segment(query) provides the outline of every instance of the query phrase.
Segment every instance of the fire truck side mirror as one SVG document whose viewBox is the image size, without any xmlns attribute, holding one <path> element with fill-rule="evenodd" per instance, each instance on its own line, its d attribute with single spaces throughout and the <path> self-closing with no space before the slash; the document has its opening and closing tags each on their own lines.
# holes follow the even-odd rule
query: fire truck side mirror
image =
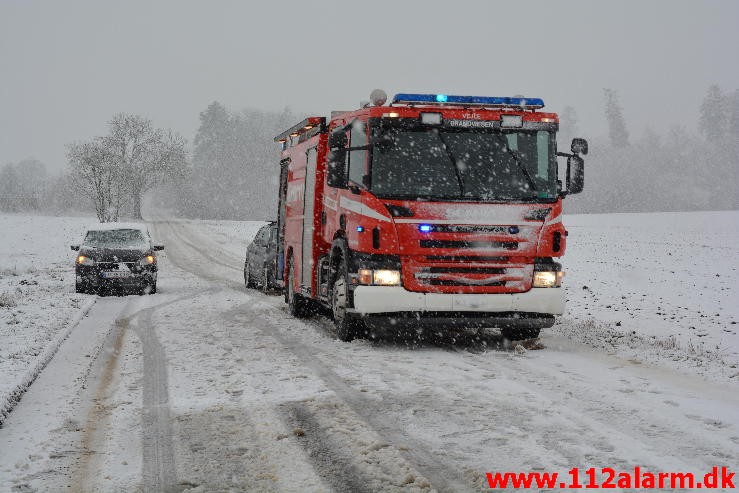
<svg viewBox="0 0 739 493">
<path fill-rule="evenodd" d="M 582 192 L 584 185 L 584 161 L 579 155 L 575 155 L 568 157 L 567 164 L 566 180 L 567 184 L 567 194 L 576 194 Z"/>
<path fill-rule="evenodd" d="M 582 138 L 573 138 L 571 145 L 571 151 L 575 154 L 579 154 L 588 155 L 588 144 L 586 140 Z"/>
</svg>

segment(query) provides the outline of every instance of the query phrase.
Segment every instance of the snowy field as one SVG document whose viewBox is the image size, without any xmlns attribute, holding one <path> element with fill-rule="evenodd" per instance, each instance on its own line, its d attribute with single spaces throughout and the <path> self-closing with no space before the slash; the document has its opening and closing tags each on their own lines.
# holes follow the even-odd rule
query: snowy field
<svg viewBox="0 0 739 493">
<path fill-rule="evenodd" d="M 611 353 L 673 368 L 688 374 L 698 374 L 710 379 L 739 382 L 739 263 L 739 211 L 711 212 L 589 215 L 565 216 L 565 225 L 569 231 L 567 251 L 563 261 L 566 270 L 567 314 L 551 331 Z"/>
<path fill-rule="evenodd" d="M 18 234 L 0 242 L 2 273 L 0 293 L 14 302 L 0 308 L 0 365 L 5 403 L 12 389 L 23 388 L 48 355 L 59 349 L 0 429 L 0 490 L 37 491 L 69 490 L 116 491 L 176 489 L 180 491 L 476 491 L 484 486 L 484 471 L 565 471 L 574 465 L 700 472 L 716 463 L 736 469 L 739 426 L 737 419 L 737 262 L 739 258 L 739 211 L 697 213 L 570 216 L 564 220 L 570 232 L 565 260 L 568 312 L 553 329 L 543 330 L 538 351 L 484 343 L 438 344 L 359 340 L 348 343 L 336 341 L 326 317 L 297 320 L 287 315 L 281 297 L 243 289 L 242 268 L 245 245 L 263 223 L 224 221 L 154 221 L 150 226 L 154 240 L 165 243 L 158 295 L 97 298 L 73 293 L 71 244 L 77 241 L 88 219 L 0 216 L 0 223 Z M 70 330 L 86 309 L 90 313 Z M 14 260 L 23 250 L 25 262 Z"/>
</svg>

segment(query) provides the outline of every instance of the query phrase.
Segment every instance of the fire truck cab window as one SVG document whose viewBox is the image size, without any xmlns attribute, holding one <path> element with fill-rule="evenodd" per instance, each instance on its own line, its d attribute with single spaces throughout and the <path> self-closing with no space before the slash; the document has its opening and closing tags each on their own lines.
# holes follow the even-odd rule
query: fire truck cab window
<svg viewBox="0 0 739 493">
<path fill-rule="evenodd" d="M 391 128 L 384 131 L 390 145 L 382 147 L 376 146 L 373 153 L 371 172 L 372 191 L 379 197 L 406 199 L 495 201 L 521 200 L 530 201 L 556 199 L 556 161 L 554 157 L 554 138 L 550 132 L 518 130 L 511 132 L 447 129 L 403 128 Z"/>
<path fill-rule="evenodd" d="M 352 150 L 349 154 L 349 165 L 348 180 L 359 185 L 363 184 L 363 178 L 366 173 L 366 165 L 368 152 L 365 148 L 361 150 Z M 350 147 L 353 148 L 367 145 L 367 141 L 366 126 L 364 122 L 360 120 L 356 120 L 351 124 L 350 139 Z"/>
</svg>

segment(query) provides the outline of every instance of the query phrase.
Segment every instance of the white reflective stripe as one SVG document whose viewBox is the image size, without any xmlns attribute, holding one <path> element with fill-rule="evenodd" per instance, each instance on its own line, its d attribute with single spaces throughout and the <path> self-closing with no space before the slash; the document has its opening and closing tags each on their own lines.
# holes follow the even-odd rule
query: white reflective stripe
<svg viewBox="0 0 739 493">
<path fill-rule="evenodd" d="M 340 205 L 341 207 L 361 215 L 375 219 L 389 222 L 391 221 L 390 217 L 382 215 L 382 214 L 360 202 L 349 199 L 343 195 L 340 200 Z"/>
<path fill-rule="evenodd" d="M 362 314 L 404 312 L 434 311 L 439 312 L 447 311 L 478 312 L 512 312 L 541 313 L 559 315 L 564 313 L 565 297 L 563 288 L 533 288 L 526 292 L 520 293 L 478 294 L 422 293 L 408 291 L 402 287 L 358 286 L 354 291 L 354 312 Z"/>
<path fill-rule="evenodd" d="M 544 226 L 546 226 L 562 222 L 562 217 L 560 214 L 559 216 L 551 220 L 544 223 Z"/>
</svg>

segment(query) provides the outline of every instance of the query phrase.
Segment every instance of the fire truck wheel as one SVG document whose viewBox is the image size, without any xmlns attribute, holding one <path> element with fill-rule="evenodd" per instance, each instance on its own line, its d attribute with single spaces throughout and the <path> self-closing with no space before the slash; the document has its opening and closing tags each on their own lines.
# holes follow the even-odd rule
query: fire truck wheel
<svg viewBox="0 0 739 493">
<path fill-rule="evenodd" d="M 285 299 L 288 305 L 288 310 L 291 315 L 297 318 L 303 318 L 309 316 L 308 303 L 300 294 L 294 292 L 294 282 L 295 278 L 292 257 L 288 261 L 288 267 L 287 284 L 285 288 Z"/>
<path fill-rule="evenodd" d="M 540 328 L 505 328 L 501 330 L 501 334 L 507 339 L 511 341 L 524 340 L 537 338 L 540 333 Z"/>
<path fill-rule="evenodd" d="M 347 285 L 347 269 L 345 261 L 342 260 L 337 271 L 336 278 L 334 282 L 331 297 L 331 305 L 337 338 L 342 341 L 347 342 L 353 340 L 359 332 L 359 326 L 360 322 L 350 317 L 347 313 L 347 298 L 348 294 Z"/>
</svg>

